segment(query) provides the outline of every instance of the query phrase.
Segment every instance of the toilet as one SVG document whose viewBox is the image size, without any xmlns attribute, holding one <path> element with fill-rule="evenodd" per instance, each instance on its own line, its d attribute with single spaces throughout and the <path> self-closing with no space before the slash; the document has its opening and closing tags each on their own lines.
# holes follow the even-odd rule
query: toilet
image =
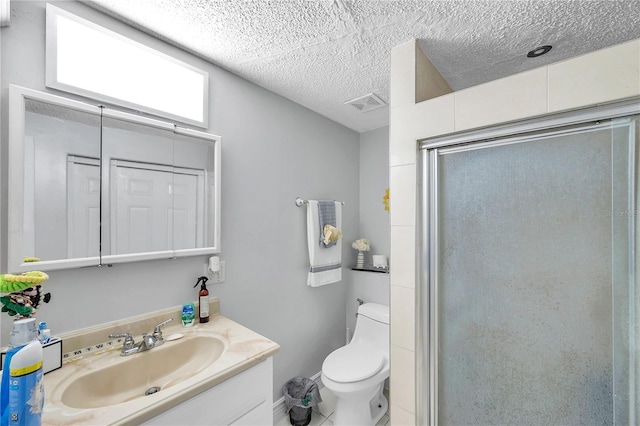
<svg viewBox="0 0 640 426">
<path fill-rule="evenodd" d="M 383 393 L 384 382 L 389 376 L 389 306 L 373 303 L 359 305 L 355 330 L 351 342 L 328 355 L 322 366 L 322 383 L 336 396 L 336 403 L 333 424 L 339 426 L 375 425 L 387 411 L 388 402 Z"/>
</svg>

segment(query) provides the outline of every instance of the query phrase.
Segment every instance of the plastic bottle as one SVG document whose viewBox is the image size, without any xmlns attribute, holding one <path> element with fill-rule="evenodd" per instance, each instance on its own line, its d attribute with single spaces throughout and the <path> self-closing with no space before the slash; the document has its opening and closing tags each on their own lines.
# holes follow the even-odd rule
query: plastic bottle
<svg viewBox="0 0 640 426">
<path fill-rule="evenodd" d="M 195 320 L 195 308 L 194 303 L 189 302 L 183 305 L 182 314 L 182 321 L 183 327 L 193 327 Z"/>
<path fill-rule="evenodd" d="M 9 410 L 8 425 L 40 425 L 44 402 L 43 359 L 43 349 L 39 341 L 34 341 L 19 349 L 13 356 L 10 363 L 9 394 Z"/>
<path fill-rule="evenodd" d="M 2 414 L 0 424 L 3 426 L 9 425 L 9 394 L 10 372 L 10 364 L 12 358 L 23 346 L 9 348 L 6 353 L 3 366 L 1 383 L 0 388 L 0 409 Z"/>
<path fill-rule="evenodd" d="M 38 339 L 43 345 L 49 342 L 51 337 L 50 331 L 47 326 L 47 322 L 41 322 L 39 323 L 38 332 Z"/>
<path fill-rule="evenodd" d="M 37 330 L 35 322 L 35 318 L 25 318 L 13 322 L 13 328 L 11 333 L 7 352 L 5 358 L 2 372 L 2 376 L 0 390 L 0 406 L 1 418 L 0 422 L 2 426 L 10 424 L 9 405 L 9 395 L 11 375 L 10 374 L 12 357 L 17 354 L 24 346 L 37 339 Z"/>
<path fill-rule="evenodd" d="M 201 287 L 199 293 L 199 323 L 207 323 L 209 320 L 209 292 L 206 287 L 206 282 L 209 279 L 205 276 L 200 276 L 198 280 L 194 286 L 194 288 L 201 283 Z"/>
<path fill-rule="evenodd" d="M 13 322 L 13 326 L 8 347 L 13 348 L 23 346 L 34 340 L 37 340 L 37 336 L 38 336 L 35 318 L 24 318 Z"/>
</svg>

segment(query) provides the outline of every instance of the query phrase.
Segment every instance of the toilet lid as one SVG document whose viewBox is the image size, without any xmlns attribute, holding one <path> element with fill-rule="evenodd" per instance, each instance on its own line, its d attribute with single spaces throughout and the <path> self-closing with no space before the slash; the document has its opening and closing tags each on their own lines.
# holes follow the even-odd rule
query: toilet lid
<svg viewBox="0 0 640 426">
<path fill-rule="evenodd" d="M 325 360 L 322 367 L 322 372 L 330 379 L 334 381 L 343 383 L 354 382 L 366 379 L 376 374 L 383 367 L 385 359 L 383 355 L 369 346 L 360 344 L 349 344 L 331 353 Z"/>
</svg>

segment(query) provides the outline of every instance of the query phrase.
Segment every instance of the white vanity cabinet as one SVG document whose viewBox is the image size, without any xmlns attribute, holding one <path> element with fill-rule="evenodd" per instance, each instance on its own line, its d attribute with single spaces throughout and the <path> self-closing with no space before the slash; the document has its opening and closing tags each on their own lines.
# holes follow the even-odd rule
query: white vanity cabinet
<svg viewBox="0 0 640 426">
<path fill-rule="evenodd" d="M 253 425 L 273 425 L 273 365 L 272 358 L 270 357 L 259 364 L 209 389 L 149 420 L 142 424 L 149 425 Z"/>
</svg>

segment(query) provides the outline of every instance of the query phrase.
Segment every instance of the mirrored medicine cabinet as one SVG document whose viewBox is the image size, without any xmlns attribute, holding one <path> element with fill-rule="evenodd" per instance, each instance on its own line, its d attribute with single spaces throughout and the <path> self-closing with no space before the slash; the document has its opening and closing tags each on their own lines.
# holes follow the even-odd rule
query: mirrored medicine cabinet
<svg viewBox="0 0 640 426">
<path fill-rule="evenodd" d="M 8 271 L 19 272 L 34 269 L 34 264 L 23 262 L 26 257 L 40 258 L 37 268 L 44 271 L 152 259 L 171 258 L 220 252 L 220 137 L 203 132 L 179 127 L 174 124 L 11 85 L 9 93 Z"/>
</svg>

